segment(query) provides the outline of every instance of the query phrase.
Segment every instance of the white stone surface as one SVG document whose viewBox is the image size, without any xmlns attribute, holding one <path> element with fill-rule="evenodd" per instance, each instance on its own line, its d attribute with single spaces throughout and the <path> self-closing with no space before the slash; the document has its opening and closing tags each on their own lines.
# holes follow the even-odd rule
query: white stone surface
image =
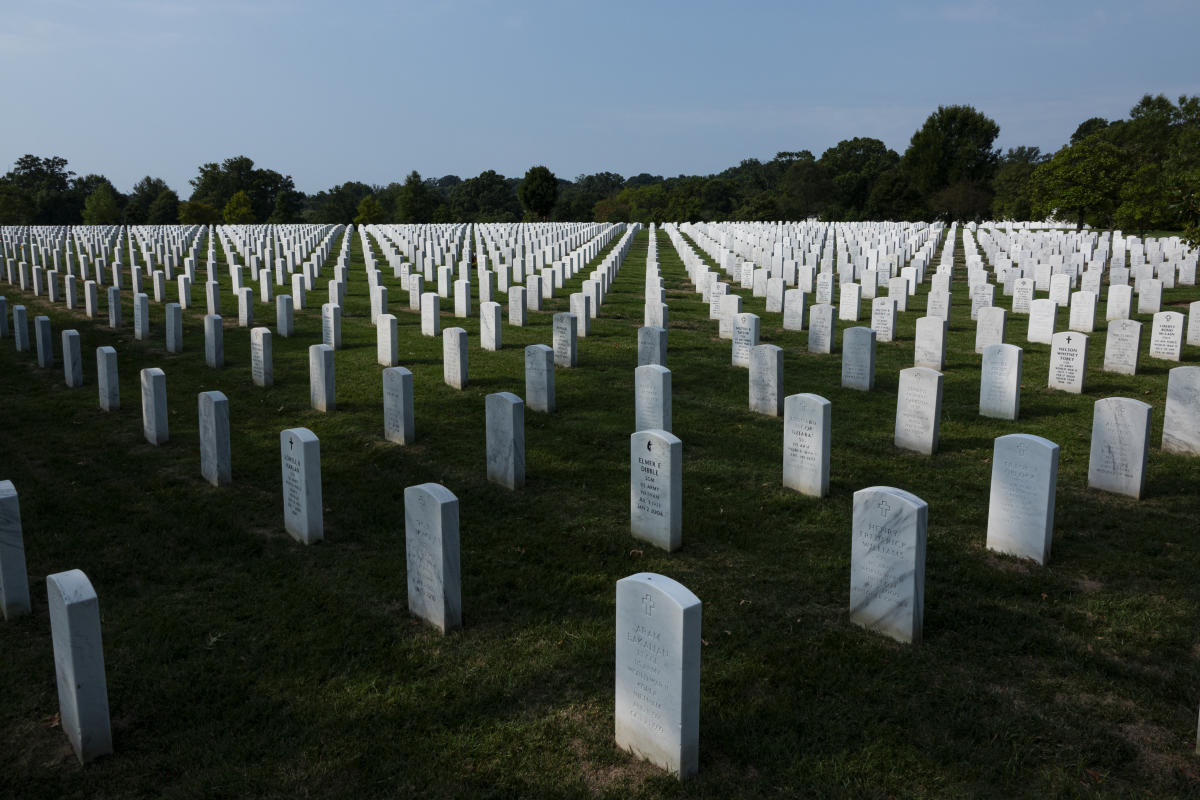
<svg viewBox="0 0 1200 800">
<path fill-rule="evenodd" d="M 937 371 L 922 366 L 900 370 L 896 412 L 894 442 L 896 447 L 928 455 L 935 453 L 938 447 L 943 387 L 943 374 Z"/>
<path fill-rule="evenodd" d="M 1180 361 L 1184 336 L 1185 317 L 1182 313 L 1171 311 L 1163 311 L 1154 314 L 1152 324 L 1148 355 L 1152 358 L 1173 361 Z"/>
<path fill-rule="evenodd" d="M 762 344 L 752 347 L 749 364 L 749 407 L 751 411 L 774 417 L 782 416 L 783 411 L 783 364 L 784 360 L 782 348 L 771 344 Z M 669 426 L 656 425 L 651 427 L 661 427 L 669 431 Z"/>
<path fill-rule="evenodd" d="M 1058 306 L 1051 300 L 1043 298 L 1032 301 L 1027 332 L 1027 341 L 1034 343 L 1051 344 L 1053 335 L 1056 329 Z"/>
<path fill-rule="evenodd" d="M 538 344 L 525 347 L 525 364 L 526 404 L 531 410 L 551 414 L 555 409 L 555 370 L 553 349 L 546 345 Z"/>
<path fill-rule="evenodd" d="M 0 485 L 0 612 L 6 620 L 30 614 L 31 607 L 18 494 L 11 480 L 1 480 Z"/>
<path fill-rule="evenodd" d="M 404 492 L 404 501 L 408 604 L 410 612 L 444 633 L 462 626 L 459 524 L 459 506 L 456 496 L 437 482 L 407 487 Z"/>
<path fill-rule="evenodd" d="M 926 367 L 940 371 L 944 369 L 945 362 L 946 339 L 948 323 L 940 317 L 925 316 L 917 319 L 915 327 L 914 366 Z"/>
<path fill-rule="evenodd" d="M 633 537 L 668 551 L 674 551 L 682 545 L 682 441 L 671 433 L 660 429 L 647 429 L 632 433 L 630 440 L 630 521 Z"/>
<path fill-rule="evenodd" d="M 64 374 L 64 379 L 67 386 L 71 388 L 76 388 L 83 385 L 83 377 L 81 347 L 81 339 L 77 330 L 64 330 L 61 335 L 61 340 Z"/>
<path fill-rule="evenodd" d="M 204 391 L 198 395 L 198 410 L 201 463 L 201 474 L 213 487 L 232 483 L 231 462 L 229 401 L 221 391 Z"/>
<path fill-rule="evenodd" d="M 876 353 L 876 331 L 869 328 L 858 326 L 843 330 L 841 382 L 842 387 L 866 391 L 872 390 L 874 386 Z"/>
<path fill-rule="evenodd" d="M 999 306 L 989 306 L 980 309 L 976 322 L 976 353 L 983 353 L 984 349 L 993 344 L 1004 344 L 1004 338 L 1008 325 L 1008 312 Z"/>
<path fill-rule="evenodd" d="M 1031 559 L 1043 566 L 1050 556 L 1053 528 L 1059 452 L 1058 445 L 1042 437 L 1018 433 L 995 438 L 993 452 L 986 546 L 991 550 Z"/>
<path fill-rule="evenodd" d="M 672 387 L 670 370 L 658 364 L 641 365 L 635 369 L 635 430 L 660 429 L 670 432 L 672 425 Z"/>
<path fill-rule="evenodd" d="M 85 573 L 76 569 L 47 576 L 46 581 L 51 632 L 58 692 L 60 724 L 79 762 L 83 764 L 113 752 L 99 607 L 97 594 Z"/>
<path fill-rule="evenodd" d="M 502 346 L 502 312 L 501 305 L 494 301 L 485 301 L 480 304 L 480 332 L 481 348 L 486 351 L 499 351 Z"/>
<path fill-rule="evenodd" d="M 257 386 L 267 388 L 273 386 L 273 345 L 272 334 L 269 328 L 260 326 L 252 329 L 250 333 L 251 349 L 251 371 L 253 383 Z"/>
<path fill-rule="evenodd" d="M 1163 451 L 1196 456 L 1200 455 L 1200 367 L 1192 366 L 1175 367 L 1169 371 L 1161 446 Z"/>
<path fill-rule="evenodd" d="M 468 337 L 465 329 L 458 327 L 452 327 L 444 330 L 443 335 L 443 372 L 444 382 L 453 388 L 461 390 L 468 385 Z"/>
<path fill-rule="evenodd" d="M 1144 492 L 1152 410 L 1150 405 L 1135 399 L 1120 397 L 1109 397 L 1096 401 L 1094 407 L 1088 475 L 1088 487 L 1140 499 Z"/>
<path fill-rule="evenodd" d="M 1142 324 L 1139 320 L 1119 319 L 1108 322 L 1103 368 L 1104 371 L 1127 375 L 1136 375 L 1140 356 Z"/>
<path fill-rule="evenodd" d="M 1122 320 L 1129 319 L 1132 300 L 1132 288 L 1126 285 L 1109 285 L 1106 307 L 1106 321 Z"/>
<path fill-rule="evenodd" d="M 922 639 L 924 579 L 928 508 L 924 501 L 910 493 L 893 487 L 875 486 L 854 492 L 850 602 L 850 621 L 905 643 L 919 644 Z"/>
<path fill-rule="evenodd" d="M 1055 334 L 1052 339 L 1048 378 L 1048 388 L 1079 394 L 1083 392 L 1086 382 L 1088 343 L 1088 337 L 1084 334 L 1072 331 L 1063 331 Z"/>
<path fill-rule="evenodd" d="M 117 368 L 117 353 L 114 347 L 108 346 L 97 347 L 97 381 L 99 392 L 99 403 L 101 410 L 108 411 L 118 410 L 120 406 L 119 379 Z"/>
<path fill-rule="evenodd" d="M 426 292 L 421 295 L 420 303 L 421 315 L 421 332 L 423 336 L 436 337 L 440 336 L 440 296 L 435 292 Z"/>
<path fill-rule="evenodd" d="M 577 328 L 575 315 L 568 312 L 554 313 L 552 327 L 552 339 L 556 367 L 573 368 L 578 364 Z"/>
<path fill-rule="evenodd" d="M 784 294 L 783 309 L 783 330 L 800 331 L 805 330 L 806 306 L 806 295 L 801 289 L 787 289 Z"/>
<path fill-rule="evenodd" d="M 831 426 L 831 404 L 829 400 L 815 394 L 803 393 L 788 396 L 784 403 L 783 454 L 783 485 L 808 496 L 825 497 L 829 490 Z"/>
<path fill-rule="evenodd" d="M 1008 420 L 1016 420 L 1019 415 L 1023 352 L 1021 348 L 1010 344 L 996 344 L 985 347 L 983 354 L 980 381 L 979 415 L 987 417 Z"/>
<path fill-rule="evenodd" d="M 750 356 L 754 347 L 758 346 L 759 342 L 760 319 L 757 315 L 750 313 L 742 313 L 735 315 L 733 322 L 731 352 L 731 362 L 733 366 L 748 368 L 750 364 Z"/>
<path fill-rule="evenodd" d="M 665 328 L 654 326 L 644 326 L 638 329 L 637 337 L 638 347 L 638 367 L 650 364 L 657 364 L 665 367 L 667 359 L 667 344 L 668 334 Z"/>
<path fill-rule="evenodd" d="M 619 580 L 616 586 L 615 713 L 615 739 L 618 746 L 682 779 L 696 775 L 698 767 L 701 642 L 701 601 L 682 584 L 656 573 L 638 573 Z"/>
<path fill-rule="evenodd" d="M 205 351 L 206 364 L 211 368 L 219 368 L 224 366 L 223 328 L 221 316 L 210 314 L 204 317 Z"/>
<path fill-rule="evenodd" d="M 890 342 L 895 339 L 896 323 L 896 303 L 894 297 L 875 297 L 872 302 L 871 330 L 875 332 L 877 342 Z"/>
<path fill-rule="evenodd" d="M 413 375 L 408 369 L 401 367 L 390 367 L 382 371 L 384 411 L 384 423 L 385 439 L 400 444 L 410 444 L 414 439 L 413 386 Z"/>
<path fill-rule="evenodd" d="M 314 410 L 331 414 L 336 408 L 336 387 L 334 365 L 335 350 L 327 344 L 316 344 L 309 347 L 310 405 Z"/>
<path fill-rule="evenodd" d="M 523 487 L 525 480 L 524 402 L 514 394 L 507 392 L 488 394 L 485 399 L 487 476 L 489 481 L 513 490 Z"/>
<path fill-rule="evenodd" d="M 378 365 L 386 367 L 395 367 L 399 362 L 398 343 L 398 321 L 395 315 L 386 313 L 378 316 L 376 322 L 376 359 Z"/>
<path fill-rule="evenodd" d="M 160 368 L 147 368 L 140 371 L 142 406 L 142 415 L 144 435 L 148 442 L 154 445 L 160 445 L 168 441 L 169 437 L 165 373 Z"/>
<path fill-rule="evenodd" d="M 320 466 L 320 442 L 314 433 L 306 428 L 284 429 L 280 435 L 280 446 L 285 530 L 296 540 L 307 545 L 323 539 L 323 508 Z"/>
</svg>

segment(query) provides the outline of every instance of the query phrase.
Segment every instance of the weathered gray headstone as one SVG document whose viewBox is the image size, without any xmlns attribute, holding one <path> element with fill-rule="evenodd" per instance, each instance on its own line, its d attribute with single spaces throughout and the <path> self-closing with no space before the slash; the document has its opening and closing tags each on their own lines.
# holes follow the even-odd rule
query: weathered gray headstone
<svg viewBox="0 0 1200 800">
<path fill-rule="evenodd" d="M 1053 528 L 1059 452 L 1058 445 L 1039 436 L 1018 433 L 995 438 L 992 466 L 986 545 L 988 549 L 1030 559 L 1044 566 L 1050 555 Z"/>
<path fill-rule="evenodd" d="M 81 765 L 113 752 L 98 599 L 95 590 L 85 573 L 76 569 L 47 576 L 46 581 L 50 622 L 58 692 L 60 723 Z"/>
<path fill-rule="evenodd" d="M 1140 499 L 1144 492 L 1152 409 L 1150 405 L 1134 399 L 1121 397 L 1109 397 L 1096 401 L 1094 407 L 1088 475 L 1088 487 Z"/>
<path fill-rule="evenodd" d="M 1010 344 L 997 344 L 987 346 L 983 352 L 980 385 L 979 413 L 981 416 L 1009 420 L 1018 419 L 1020 404 L 1020 387 L 1022 368 L 1023 352 L 1021 348 Z"/>
<path fill-rule="evenodd" d="M 1153 318 L 1149 348 L 1149 357 L 1173 361 L 1179 361 L 1181 356 L 1184 334 L 1184 315 L 1178 312 L 1170 311 L 1162 311 L 1154 314 Z"/>
<path fill-rule="evenodd" d="M 30 340 L 26 309 L 24 305 L 17 304 L 13 308 L 12 314 L 13 320 L 14 344 L 17 352 L 28 352 L 30 349 Z"/>
<path fill-rule="evenodd" d="M 48 316 L 41 315 L 34 318 L 37 362 L 39 367 L 48 369 L 54 366 L 54 354 L 51 322 Z"/>
<path fill-rule="evenodd" d="M 749 367 L 751 350 L 759 344 L 760 319 L 757 315 L 750 313 L 735 314 L 732 332 L 731 359 L 733 366 L 744 367 Z"/>
<path fill-rule="evenodd" d="M 853 327 L 846 329 L 843 334 L 841 386 L 870 392 L 874 388 L 876 349 L 876 330 L 864 327 Z"/>
<path fill-rule="evenodd" d="M 555 409 L 554 351 L 549 345 L 529 345 L 525 349 L 525 367 L 526 403 L 531 410 L 547 413 L 552 413 Z"/>
<path fill-rule="evenodd" d="M 444 633 L 462 626 L 459 525 L 459 508 L 456 496 L 437 482 L 407 487 L 404 492 L 404 501 L 408 604 L 410 612 Z"/>
<path fill-rule="evenodd" d="M 11 480 L 2 480 L 0 484 L 0 611 L 6 620 L 30 614 L 31 608 L 18 494 Z"/>
<path fill-rule="evenodd" d="M 179 353 L 183 351 L 182 326 L 182 307 L 177 303 L 168 303 L 165 308 L 165 322 L 166 350 L 171 353 Z"/>
<path fill-rule="evenodd" d="M 638 345 L 638 366 L 643 366 L 649 364 L 657 364 L 665 367 L 667 355 L 667 332 L 665 328 L 654 326 L 644 326 L 638 329 L 637 337 Z"/>
<path fill-rule="evenodd" d="M 784 404 L 783 457 L 783 485 L 808 496 L 823 497 L 828 494 L 830 471 L 831 402 L 815 394 L 802 393 L 788 396 Z"/>
<path fill-rule="evenodd" d="M 485 401 L 487 477 L 489 481 L 513 490 L 521 488 L 525 482 L 524 402 L 514 394 L 507 392 L 488 394 Z"/>
<path fill-rule="evenodd" d="M 309 346 L 310 405 L 314 410 L 327 413 L 333 412 L 336 408 L 336 387 L 334 367 L 335 350 L 327 344 L 318 344 Z"/>
<path fill-rule="evenodd" d="M 836 310 L 833 306 L 826 304 L 819 304 L 811 307 L 809 321 L 808 349 L 810 353 L 830 354 L 835 345 L 836 329 L 834 322 Z"/>
<path fill-rule="evenodd" d="M 284 429 L 280 435 L 280 446 L 285 529 L 296 540 L 307 545 L 323 539 L 323 507 L 320 465 L 320 442 L 314 433 L 306 428 Z"/>
<path fill-rule="evenodd" d="M 1035 299 L 1031 304 L 1027 333 L 1027 341 L 1036 343 L 1051 344 L 1053 335 L 1056 329 L 1056 325 L 1058 306 L 1053 301 L 1046 298 Z"/>
<path fill-rule="evenodd" d="M 928 506 L 923 500 L 908 492 L 893 487 L 875 486 L 854 492 L 850 608 L 850 621 L 905 643 L 919 644 L 922 639 L 924 579 Z"/>
<path fill-rule="evenodd" d="M 385 438 L 389 441 L 401 444 L 410 444 L 414 438 L 413 385 L 413 375 L 408 369 L 401 367 L 391 367 L 382 370 L 384 409 L 384 420 Z"/>
<path fill-rule="evenodd" d="M 99 404 L 101 409 L 105 411 L 112 411 L 120 409 L 119 381 L 117 367 L 117 353 L 114 347 L 108 346 L 97 347 L 96 355 L 97 361 L 97 380 L 99 392 Z"/>
<path fill-rule="evenodd" d="M 637 367 L 635 371 L 635 430 L 660 429 L 670 432 L 672 425 L 672 388 L 670 371 L 661 365 L 650 364 Z"/>
<path fill-rule="evenodd" d="M 64 379 L 67 386 L 71 388 L 76 388 L 83 385 L 83 375 L 81 349 L 81 339 L 77 330 L 64 330 L 61 335 L 61 341 L 63 357 Z"/>
<path fill-rule="evenodd" d="M 990 306 L 979 309 L 979 314 L 976 320 L 976 353 L 983 353 L 984 348 L 992 344 L 1004 344 L 1004 335 L 1008 322 L 1008 312 L 997 306 Z"/>
<path fill-rule="evenodd" d="M 572 368 L 577 366 L 577 328 L 575 315 L 568 312 L 560 312 L 553 315 L 553 328 L 552 337 L 555 363 L 557 367 Z"/>
<path fill-rule="evenodd" d="M 286 338 L 290 337 L 294 331 L 294 318 L 292 297 L 286 294 L 276 295 L 276 331 L 281 337 Z"/>
<path fill-rule="evenodd" d="M 616 582 L 615 713 L 615 739 L 618 746 L 682 779 L 695 775 L 698 769 L 701 639 L 701 601 L 684 586 L 667 577 L 652 573 L 638 573 Z"/>
<path fill-rule="evenodd" d="M 668 551 L 679 549 L 682 542 L 682 441 L 670 433 L 660 429 L 647 429 L 632 433 L 630 441 L 630 507 L 631 529 L 633 536 Z"/>
<path fill-rule="evenodd" d="M 255 385 L 266 388 L 273 386 L 273 346 L 271 330 L 265 327 L 256 327 L 251 330 L 251 365 L 252 379 Z"/>
<path fill-rule="evenodd" d="M 222 320 L 220 316 L 210 314 L 204 317 L 205 348 L 206 364 L 211 368 L 219 368 L 224 366 L 223 329 Z"/>
<path fill-rule="evenodd" d="M 896 447 L 928 455 L 935 453 L 938 447 L 943 389 L 943 374 L 937 371 L 922 366 L 900 370 L 896 412 L 894 442 Z"/>
<path fill-rule="evenodd" d="M 783 412 L 783 350 L 777 345 L 763 344 L 752 347 L 749 362 L 749 406 L 751 411 L 775 417 L 781 416 Z"/>
<path fill-rule="evenodd" d="M 169 436 L 165 373 L 160 368 L 145 368 L 140 371 L 143 428 L 145 437 L 150 444 L 160 445 L 168 441 Z"/>
<path fill-rule="evenodd" d="M 213 487 L 232 483 L 230 436 L 229 403 L 227 397 L 220 391 L 206 391 L 200 393 L 198 399 L 199 433 L 201 456 L 201 474 Z"/>
<path fill-rule="evenodd" d="M 939 317 L 926 316 L 917 319 L 915 329 L 914 366 L 926 367 L 940 371 L 944 369 L 947 331 L 948 323 Z"/>
<path fill-rule="evenodd" d="M 1088 337 L 1084 334 L 1072 331 L 1063 331 L 1055 334 L 1052 338 L 1048 382 L 1048 387 L 1077 394 L 1082 393 L 1085 387 L 1088 345 Z"/>
<path fill-rule="evenodd" d="M 150 336 L 149 303 L 149 299 L 147 295 L 143 293 L 134 294 L 133 302 L 134 320 L 134 339 L 141 341 L 147 341 Z"/>
<path fill-rule="evenodd" d="M 467 333 L 465 329 L 458 327 L 446 328 L 443 334 L 443 370 L 444 382 L 453 388 L 461 390 L 467 386 L 468 380 L 468 348 Z"/>
<path fill-rule="evenodd" d="M 480 330 L 481 348 L 486 351 L 499 351 L 502 346 L 502 338 L 501 307 L 499 303 L 494 301 L 484 301 L 480 307 Z"/>
<path fill-rule="evenodd" d="M 1169 371 L 1161 447 L 1163 451 L 1194 455 L 1200 455 L 1200 367 L 1192 366 L 1175 367 Z"/>
</svg>

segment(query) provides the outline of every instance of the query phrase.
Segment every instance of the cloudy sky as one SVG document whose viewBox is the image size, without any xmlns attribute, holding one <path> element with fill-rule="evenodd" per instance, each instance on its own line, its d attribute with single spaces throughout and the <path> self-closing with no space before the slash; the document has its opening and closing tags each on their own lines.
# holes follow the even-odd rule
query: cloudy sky
<svg viewBox="0 0 1200 800">
<path fill-rule="evenodd" d="M 473 176 L 488 168 L 513 177 L 540 163 L 563 177 L 602 171 L 671 175 L 716 173 L 746 158 L 771 159 L 777 151 L 807 149 L 818 155 L 844 138 L 875 137 L 902 153 L 912 134 L 938 105 L 970 104 L 1000 124 L 999 146 L 1035 145 L 1052 152 L 1088 117 L 1122 118 L 1144 93 L 1200 94 L 1200 3 L 1190 0 L 1129 1 L 807 2 L 671 2 L 468 0 L 416 2 L 246 0 L 0 0 L 0 170 L 24 153 L 64 156 L 76 173 L 104 173 L 124 192 L 145 174 L 163 178 L 186 199 L 199 164 L 243 154 L 294 179 L 308 193 L 348 180 L 385 184 L 408 174 Z"/>
</svg>

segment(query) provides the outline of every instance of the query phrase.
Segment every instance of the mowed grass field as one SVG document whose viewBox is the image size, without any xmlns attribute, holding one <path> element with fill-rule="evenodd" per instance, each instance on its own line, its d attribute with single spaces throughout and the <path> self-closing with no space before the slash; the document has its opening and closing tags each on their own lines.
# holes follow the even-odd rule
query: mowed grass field
<svg viewBox="0 0 1200 800">
<path fill-rule="evenodd" d="M 1025 343 L 1025 317 L 1010 318 L 1007 340 L 1025 347 L 1020 420 L 1007 423 L 978 416 L 979 365 L 959 241 L 938 454 L 927 458 L 892 446 L 898 371 L 912 365 L 915 320 L 925 312 L 928 280 L 899 319 L 896 342 L 878 345 L 876 389 L 867 393 L 840 388 L 840 328 L 833 355 L 809 355 L 806 332 L 783 332 L 781 317 L 745 291 L 745 309 L 762 316 L 761 341 L 785 348 L 785 393 L 814 392 L 833 402 L 830 496 L 815 500 L 781 488 L 782 420 L 748 412 L 748 371 L 736 368 L 665 233 L 656 242 L 670 310 L 668 367 L 672 370 L 674 432 L 683 442 L 683 549 L 668 555 L 629 536 L 629 439 L 648 232 L 641 232 L 579 351 L 579 368 L 556 370 L 557 413 L 526 412 L 527 486 L 513 493 L 485 481 L 484 399 L 489 392 L 524 393 L 523 347 L 551 341 L 551 313 L 569 309 L 565 290 L 521 329 L 504 324 L 502 352 L 480 350 L 478 318 L 457 320 L 444 300 L 442 324 L 468 330 L 470 383 L 462 392 L 443 385 L 441 340 L 421 337 L 419 317 L 384 264 L 391 311 L 399 317 L 401 365 L 414 372 L 416 443 L 400 447 L 383 438 L 382 390 L 358 234 L 354 234 L 334 414 L 309 408 L 307 347 L 320 341 L 320 307 L 333 266 L 326 266 L 291 338 L 274 337 L 275 386 L 262 390 L 251 383 L 249 330 L 236 328 L 236 303 L 224 276 L 225 368 L 204 364 L 202 286 L 185 318 L 184 353 L 165 353 L 162 306 L 151 303 L 152 337 L 146 343 L 0 283 L 0 295 L 52 319 L 57 361 L 60 331 L 75 327 L 82 336 L 86 386 L 68 390 L 61 375 L 0 339 L 0 479 L 13 480 L 19 494 L 34 613 L 0 625 L 0 795 L 17 798 L 134 797 L 960 797 L 1193 796 L 1200 793 L 1200 763 L 1194 755 L 1200 687 L 1200 460 L 1160 452 L 1168 363 L 1147 359 L 1150 319 L 1146 315 L 1138 377 L 1102 373 L 1104 325 L 1091 337 L 1087 389 L 1081 397 L 1046 389 L 1049 346 Z M 662 573 L 688 586 L 703 602 L 699 776 L 683 784 L 617 749 L 613 741 L 615 581 L 640 570 Z M 848 621 L 852 493 L 875 484 L 907 489 L 929 503 L 924 644 L 905 647 Z M 115 754 L 80 768 L 60 728 L 44 576 L 75 567 L 86 572 L 99 594 Z M 1014 431 L 1042 435 L 1061 446 L 1053 552 L 1046 567 L 984 549 L 993 439 Z M 406 485 L 443 483 L 460 501 L 463 628 L 444 637 L 407 613 L 402 494 Z M 1131 396 L 1154 406 L 1146 495 L 1140 502 L 1086 488 L 1093 402 L 1105 396 Z M 325 541 L 305 548 L 283 531 L 278 432 L 295 425 L 311 428 L 321 441 Z M 222 390 L 230 401 L 233 485 L 214 489 L 199 476 L 197 393 Z M 154 448 L 142 436 L 138 370 L 154 366 L 166 372 L 171 441 Z M 94 350 L 103 344 L 118 349 L 122 408 L 112 414 L 98 410 Z M 1200 289 L 1166 290 L 1164 309 L 1200 298 Z M 274 307 L 255 303 L 257 321 L 274 329 Z M 1184 347 L 1184 363 L 1198 363 L 1200 348 Z"/>
</svg>

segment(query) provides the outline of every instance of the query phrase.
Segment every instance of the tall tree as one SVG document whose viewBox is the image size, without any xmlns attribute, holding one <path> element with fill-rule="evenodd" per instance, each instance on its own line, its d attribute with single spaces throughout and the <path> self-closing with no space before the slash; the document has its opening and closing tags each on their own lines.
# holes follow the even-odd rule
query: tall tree
<svg viewBox="0 0 1200 800">
<path fill-rule="evenodd" d="M 162 193 L 170 191 L 166 182 L 161 179 L 147 175 L 134 185 L 125 206 L 124 215 L 124 222 L 131 225 L 144 224 L 150 221 L 150 208 Z M 175 215 L 171 216 L 172 221 Z"/>
<path fill-rule="evenodd" d="M 356 225 L 378 224 L 385 221 L 385 214 L 382 207 L 372 194 L 367 194 L 359 203 L 357 207 L 357 213 L 353 220 Z"/>
<path fill-rule="evenodd" d="M 292 178 L 269 169 L 256 168 L 253 160 L 245 156 L 234 156 L 219 164 L 212 162 L 200 166 L 198 176 L 190 180 L 193 190 L 190 200 L 205 203 L 215 208 L 223 208 L 237 191 L 242 191 L 246 193 L 256 219 L 266 219 L 272 215 L 277 207 L 298 208 L 303 198 L 296 190 Z M 278 195 L 282 192 L 288 195 L 281 201 Z"/>
<path fill-rule="evenodd" d="M 967 218 L 986 215 L 990 209 L 991 193 L 990 184 L 998 163 L 998 152 L 992 148 L 1000 128 L 995 122 L 969 105 L 940 106 L 913 136 L 903 158 L 903 166 L 913 185 L 932 212 L 944 218 Z"/>
<path fill-rule="evenodd" d="M 1106 226 L 1111 222 L 1113 212 L 1116 207 L 1126 169 L 1120 149 L 1104 138 L 1102 133 L 1096 133 L 1061 149 L 1047 162 L 1037 167 L 1031 176 L 1032 212 L 1035 216 L 1068 216 L 1075 219 L 1079 230 L 1087 221 Z"/>
<path fill-rule="evenodd" d="M 1032 218 L 1031 176 L 1035 168 L 1046 159 L 1038 147 L 1022 147 L 1010 148 L 1001 160 L 993 181 L 994 196 L 992 206 L 992 217 L 999 219 L 1028 220 Z"/>
<path fill-rule="evenodd" d="M 13 168 L 0 179 L 0 221 L 12 224 L 68 224 L 78 220 L 79 206 L 69 193 L 74 172 L 67 169 L 67 159 L 58 156 L 42 157 L 27 154 L 17 159 Z"/>
<path fill-rule="evenodd" d="M 539 165 L 529 168 L 517 191 L 520 202 L 526 212 L 526 216 L 538 221 L 545 221 L 556 203 L 558 194 L 558 180 L 547 167 Z"/>
<path fill-rule="evenodd" d="M 249 196 L 245 191 L 241 190 L 234 193 L 223 209 L 223 217 L 226 224 L 253 224 L 256 220 Z"/>
<path fill-rule="evenodd" d="M 159 193 L 149 207 L 146 221 L 152 225 L 163 225 L 176 224 L 179 210 L 179 198 L 174 191 L 168 188 Z"/>
<path fill-rule="evenodd" d="M 86 199 L 82 214 L 82 222 L 87 225 L 110 225 L 118 223 L 121 218 L 121 212 L 115 191 L 110 183 L 106 181 L 99 184 Z"/>
<path fill-rule="evenodd" d="M 438 203 L 438 197 L 434 190 L 423 181 L 419 173 L 414 170 L 406 178 L 397 196 L 395 204 L 395 217 L 398 222 L 406 224 L 423 224 L 432 222 Z"/>
</svg>

